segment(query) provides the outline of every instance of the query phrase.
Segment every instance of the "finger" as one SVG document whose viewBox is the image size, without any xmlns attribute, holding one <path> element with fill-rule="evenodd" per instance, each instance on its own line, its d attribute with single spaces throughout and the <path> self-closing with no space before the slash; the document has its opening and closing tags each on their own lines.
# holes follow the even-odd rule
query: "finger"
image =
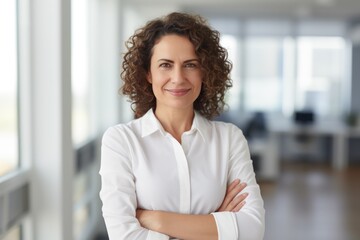
<svg viewBox="0 0 360 240">
<path fill-rule="evenodd" d="M 229 193 L 240 183 L 240 179 L 236 179 L 230 183 L 227 188 L 226 192 L 225 197 L 221 205 L 218 210 L 219 211 L 224 211 L 225 209 L 225 208 L 232 199 L 229 198 Z"/>
<path fill-rule="evenodd" d="M 232 212 L 237 212 L 245 205 L 246 201 L 243 201 L 241 202 L 234 208 Z"/>
<path fill-rule="evenodd" d="M 232 190 L 240 183 L 240 179 L 235 179 L 227 188 L 227 193 L 228 193 Z"/>
<path fill-rule="evenodd" d="M 226 199 L 227 197 L 227 201 L 226 205 L 228 205 L 242 190 L 246 187 L 246 183 L 240 183 L 238 184 L 227 194 Z"/>
<path fill-rule="evenodd" d="M 239 194 L 246 186 L 246 183 L 239 183 L 241 184 L 237 184 L 231 191 L 227 193 L 223 202 L 220 209 L 228 211 L 228 210 L 232 208 L 228 205 L 234 200 L 235 196 Z"/>
<path fill-rule="evenodd" d="M 248 193 L 243 193 L 239 195 L 240 196 L 235 197 L 233 201 L 228 205 L 228 207 L 227 211 L 234 211 L 236 210 L 238 205 L 239 205 L 239 203 L 243 202 L 248 195 Z"/>
</svg>

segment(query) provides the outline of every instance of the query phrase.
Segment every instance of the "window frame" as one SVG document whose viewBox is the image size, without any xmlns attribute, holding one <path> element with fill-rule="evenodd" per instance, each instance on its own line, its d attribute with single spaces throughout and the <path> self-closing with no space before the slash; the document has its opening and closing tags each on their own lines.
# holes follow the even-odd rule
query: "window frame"
<svg viewBox="0 0 360 240">
<path fill-rule="evenodd" d="M 31 125 L 29 119 L 31 119 L 31 111 L 29 110 L 31 106 L 30 99 L 30 77 L 29 58 L 29 45 L 30 31 L 28 23 L 29 19 L 29 5 L 28 1 L 15 0 L 16 8 L 16 21 L 17 69 L 17 125 L 18 147 L 18 167 L 12 171 L 0 176 L 0 198 L 2 198 L 0 209 L 1 215 L 0 238 L 4 237 L 10 229 L 18 225 L 20 226 L 21 238 L 32 239 L 29 229 L 30 221 L 27 220 L 31 218 L 30 203 L 31 169 L 31 137 L 30 133 Z M 25 201 L 15 202 L 10 203 L 12 194 L 16 192 L 25 197 Z M 20 208 L 21 212 L 14 214 Z M 16 215 L 15 219 L 9 218 Z M 22 207 L 23 203 L 27 207 Z"/>
</svg>

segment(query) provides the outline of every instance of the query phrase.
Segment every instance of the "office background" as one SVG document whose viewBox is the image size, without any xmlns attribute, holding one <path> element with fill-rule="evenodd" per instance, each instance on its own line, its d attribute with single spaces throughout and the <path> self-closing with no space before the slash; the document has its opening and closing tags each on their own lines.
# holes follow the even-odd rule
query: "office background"
<svg viewBox="0 0 360 240">
<path fill-rule="evenodd" d="M 360 180 L 360 51 L 360 0 L 222 0 L 170 1 L 118 0 L 1 0 L 0 8 L 0 239 L 9 240 L 81 240 L 106 239 L 106 231 L 101 214 L 101 204 L 98 194 L 100 188 L 99 169 L 99 152 L 102 134 L 108 126 L 133 119 L 129 104 L 118 92 L 120 85 L 121 57 L 125 50 L 124 42 L 134 31 L 148 20 L 173 11 L 184 11 L 203 14 L 212 26 L 220 31 L 222 44 L 228 49 L 230 58 L 234 65 L 232 73 L 233 87 L 227 96 L 228 110 L 218 119 L 231 122 L 242 128 L 247 137 L 267 210 L 265 239 L 334 239 L 345 240 L 359 239 L 360 192 L 358 184 Z M 294 118 L 296 112 L 300 117 Z"/>
</svg>

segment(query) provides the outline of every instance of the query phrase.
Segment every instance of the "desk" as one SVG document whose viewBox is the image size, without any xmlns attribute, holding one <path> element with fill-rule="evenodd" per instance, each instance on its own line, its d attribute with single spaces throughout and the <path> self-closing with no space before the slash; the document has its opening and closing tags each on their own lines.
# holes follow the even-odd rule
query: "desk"
<svg viewBox="0 0 360 240">
<path fill-rule="evenodd" d="M 261 170 L 260 170 L 259 174 L 261 178 L 270 179 L 274 179 L 279 175 L 280 169 L 280 164 L 281 136 L 295 136 L 299 134 L 304 134 L 316 136 L 330 136 L 332 139 L 331 160 L 333 168 L 338 169 L 342 169 L 348 166 L 349 154 L 349 137 L 360 137 L 360 128 L 351 128 L 338 121 L 318 121 L 311 125 L 299 125 L 288 119 L 277 119 L 268 122 L 268 126 L 269 134 L 265 141 L 261 143 L 262 147 L 262 151 L 259 150 L 260 148 L 259 142 L 249 142 L 250 151 L 261 155 L 262 161 L 260 165 Z"/>
</svg>

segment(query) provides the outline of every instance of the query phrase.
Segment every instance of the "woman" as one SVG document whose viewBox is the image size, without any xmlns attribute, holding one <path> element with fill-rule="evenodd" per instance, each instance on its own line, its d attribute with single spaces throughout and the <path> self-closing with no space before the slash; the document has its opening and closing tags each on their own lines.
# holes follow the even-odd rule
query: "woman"
<svg viewBox="0 0 360 240">
<path fill-rule="evenodd" d="M 130 38 L 127 44 L 128 50 L 124 57 L 122 77 L 124 81 L 122 92 L 131 98 L 136 119 L 126 124 L 120 124 L 108 129 L 103 137 L 101 168 L 102 188 L 100 194 L 103 204 L 103 214 L 110 239 L 221 239 L 225 240 L 240 239 L 262 239 L 264 232 L 264 209 L 259 187 L 256 182 L 247 143 L 240 129 L 231 124 L 209 120 L 218 114 L 223 110 L 225 91 L 231 86 L 230 75 L 231 65 L 227 58 L 227 51 L 219 45 L 219 33 L 211 29 L 201 17 L 182 13 L 172 13 L 162 18 L 150 21 Z"/>
</svg>

